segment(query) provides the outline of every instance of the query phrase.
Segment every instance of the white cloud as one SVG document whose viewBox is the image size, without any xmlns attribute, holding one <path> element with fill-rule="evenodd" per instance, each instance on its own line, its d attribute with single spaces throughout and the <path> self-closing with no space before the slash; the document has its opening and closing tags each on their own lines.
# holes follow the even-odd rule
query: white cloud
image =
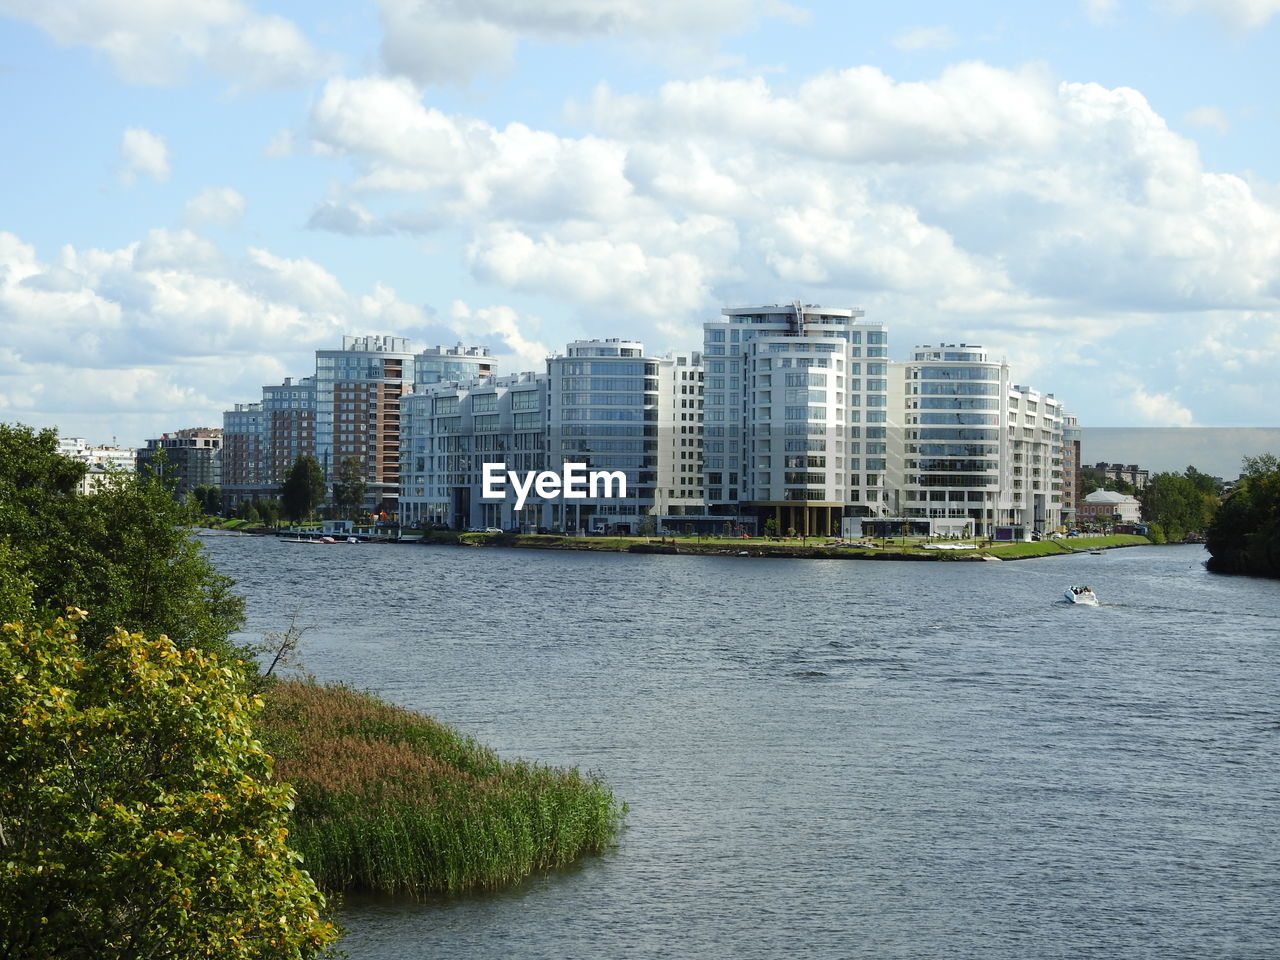
<svg viewBox="0 0 1280 960">
<path fill-rule="evenodd" d="M 680 0 L 545 0 L 539 3 L 512 3 L 507 0 L 473 0 L 465 4 L 447 0 L 378 0 L 384 29 L 382 57 L 387 69 L 421 84 L 467 83 L 479 75 L 510 68 L 519 41 L 570 42 L 592 39 L 614 39 L 647 44 L 656 55 L 677 60 L 690 50 L 697 51 L 704 70 L 718 37 L 747 29 L 766 19 L 805 20 L 805 12 L 780 0 L 707 0 L 695 4 Z"/>
<path fill-rule="evenodd" d="M 124 186 L 132 186 L 140 176 L 147 176 L 159 182 L 167 181 L 170 175 L 170 169 L 168 149 L 164 138 L 143 128 L 131 127 L 124 131 L 121 142 L 119 179 Z"/>
<path fill-rule="evenodd" d="M 465 344 L 491 344 L 499 368 L 504 372 L 541 371 L 545 370 L 545 358 L 554 352 L 542 343 L 528 338 L 522 328 L 538 325 L 536 320 L 522 319 L 512 307 L 497 306 L 474 309 L 461 300 L 454 300 L 450 307 L 449 324 Z"/>
<path fill-rule="evenodd" d="M 278 159 L 291 156 L 294 152 L 294 131 L 286 128 L 277 131 L 264 149 L 264 156 L 273 159 Z"/>
<path fill-rule="evenodd" d="M 1280 11 L 1280 0 L 1166 0 L 1166 5 L 1179 15 L 1194 13 L 1205 13 L 1215 17 L 1228 27 L 1239 30 L 1251 30 L 1263 27 Z"/>
<path fill-rule="evenodd" d="M 297 84 L 312 79 L 331 64 L 315 51 L 292 22 L 275 15 L 262 16 L 239 0 L 148 0 L 139 3 L 126 0 L 60 0 L 48 3 L 25 0 L 0 0 L 0 14 L 28 22 L 45 31 L 58 45 L 86 45 L 105 55 L 122 78 L 134 84 L 167 85 L 184 81 L 193 63 L 204 63 L 215 70 L 236 78 L 236 88 Z"/>
<path fill-rule="evenodd" d="M 903 83 L 872 67 L 818 74 L 785 89 L 762 78 L 671 82 L 650 96 L 620 95 L 603 86 L 568 116 L 584 133 L 571 137 L 518 124 L 500 127 L 430 107 L 407 78 L 335 79 L 326 84 L 311 113 L 314 149 L 349 162 L 354 172 L 312 219 L 314 226 L 356 234 L 420 228 L 454 230 L 466 238 L 466 263 L 475 279 L 503 291 L 553 299 L 579 311 L 579 322 L 598 328 L 600 313 L 631 318 L 624 326 L 656 349 L 696 343 L 699 323 L 722 303 L 772 302 L 793 292 L 887 317 L 902 341 L 934 339 L 957 326 L 1018 357 L 1023 376 L 1035 371 L 1036 356 L 1052 356 L 1065 394 L 1073 382 L 1093 395 L 1098 354 L 1167 357 L 1180 337 L 1199 338 L 1202 312 L 1267 314 L 1280 306 L 1280 197 L 1267 185 L 1205 170 L 1195 142 L 1175 132 L 1137 90 L 1059 81 L 1039 64 L 1013 70 L 962 62 L 933 78 Z M 1221 353 L 1188 379 L 1207 383 L 1235 361 Z M 1186 410 L 1208 402 L 1214 395 L 1208 390 L 1177 395 Z M 1112 398 L 1114 410 L 1139 409 L 1130 390 Z M 1280 363 L 1280 347 L 1265 339 L 1258 349 Z M 359 200 L 377 194 L 376 216 Z"/>
<path fill-rule="evenodd" d="M 1102 24 L 1107 23 L 1114 19 L 1118 9 L 1118 0 L 1082 0 L 1082 4 L 1087 19 L 1094 24 Z"/>
<path fill-rule="evenodd" d="M 314 349 L 337 345 L 342 335 L 378 325 L 395 334 L 431 324 L 423 309 L 401 302 L 390 288 L 378 287 L 371 294 L 353 297 L 323 266 L 304 258 L 288 258 L 254 247 L 245 258 L 227 258 L 216 246 L 188 230 L 152 230 L 144 239 L 115 250 L 63 248 L 52 262 L 39 259 L 33 247 L 12 234 L 0 232 L 0 325 L 6 332 L 6 349 L 0 361 L 0 419 L 20 415 L 24 422 L 58 424 L 74 413 L 83 433 L 95 422 L 112 433 L 136 432 L 131 443 L 162 429 L 219 423 L 222 409 L 260 397 L 260 386 L 284 375 L 305 376 L 312 367 Z"/>
<path fill-rule="evenodd" d="M 917 27 L 906 31 L 896 36 L 892 42 L 894 47 L 905 52 L 914 52 L 924 50 L 938 50 L 947 49 L 956 45 L 957 40 L 948 26 L 934 26 L 932 27 Z"/>
<path fill-rule="evenodd" d="M 1165 427 L 1189 427 L 1195 425 L 1192 413 L 1169 392 L 1149 392 L 1142 384 L 1133 384 L 1128 400 L 1130 408 L 1140 419 L 1142 425 Z"/>
<path fill-rule="evenodd" d="M 1185 122 L 1192 127 L 1211 130 L 1222 135 L 1227 134 L 1230 130 L 1230 121 L 1225 112 L 1219 108 L 1211 106 L 1201 106 L 1190 111 L 1184 115 Z"/>
<path fill-rule="evenodd" d="M 214 224 L 222 226 L 233 226 L 243 217 L 247 202 L 244 196 L 231 187 L 207 187 L 186 203 L 185 218 L 189 224 Z"/>
</svg>

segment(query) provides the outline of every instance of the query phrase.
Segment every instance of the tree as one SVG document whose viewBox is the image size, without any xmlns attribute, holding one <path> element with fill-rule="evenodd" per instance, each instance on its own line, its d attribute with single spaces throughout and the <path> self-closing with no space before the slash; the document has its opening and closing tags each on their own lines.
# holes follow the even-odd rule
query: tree
<svg viewBox="0 0 1280 960">
<path fill-rule="evenodd" d="M 764 521 L 764 532 L 767 537 L 773 537 L 777 535 L 778 525 L 777 519 L 771 515 Z"/>
<path fill-rule="evenodd" d="M 1206 508 L 1205 497 L 1193 481 L 1178 473 L 1159 473 L 1151 477 L 1140 495 L 1143 519 L 1160 524 L 1167 539 L 1173 541 L 1181 541 L 1187 534 L 1201 532 L 1206 526 Z"/>
<path fill-rule="evenodd" d="M 354 457 L 347 457 L 340 463 L 338 477 L 333 486 L 333 499 L 340 515 L 349 519 L 359 511 L 363 504 L 366 491 L 366 480 L 359 460 Z"/>
<path fill-rule="evenodd" d="M 313 456 L 302 454 L 297 457 L 288 472 L 280 491 L 283 512 L 292 521 L 296 522 L 310 518 L 319 504 L 323 503 L 325 494 L 325 480 L 322 468 Z"/>
<path fill-rule="evenodd" d="M 116 629 L 103 644 L 86 645 L 77 633 L 85 614 L 77 610 L 45 627 L 8 624 L 0 640 L 0 953 L 7 957 L 111 958 L 311 958 L 322 952 L 339 934 L 323 914 L 326 902 L 285 844 L 293 790 L 271 781 L 271 761 L 255 738 L 251 724 L 263 701 L 247 692 L 241 667 L 200 651 L 179 649 L 172 641 Z"/>
<path fill-rule="evenodd" d="M 1212 570 L 1229 573 L 1243 573 L 1280 578 L 1280 463 L 1270 453 L 1256 457 L 1244 457 L 1244 476 L 1218 510 L 1208 530 L 1205 545 L 1212 556 L 1207 565 Z"/>
<path fill-rule="evenodd" d="M 177 644 L 226 653 L 232 649 L 228 638 L 243 622 L 243 601 L 232 593 L 232 581 L 216 571 L 189 530 L 199 518 L 190 504 L 172 499 L 172 483 L 149 473 L 112 475 L 100 491 L 85 496 L 75 491 L 84 466 L 58 454 L 56 431 L 0 424 L 0 541 L 7 541 L 13 568 L 29 584 L 32 615 L 49 619 L 70 606 L 97 610 L 96 622 L 84 624 L 80 634 L 89 642 L 104 642 L 112 625 L 170 636 Z"/>
</svg>

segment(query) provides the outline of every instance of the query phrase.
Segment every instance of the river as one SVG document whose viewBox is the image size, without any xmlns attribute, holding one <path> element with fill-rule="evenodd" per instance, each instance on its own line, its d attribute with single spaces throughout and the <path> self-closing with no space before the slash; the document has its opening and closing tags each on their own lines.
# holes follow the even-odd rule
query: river
<svg viewBox="0 0 1280 960">
<path fill-rule="evenodd" d="M 1200 546 L 1148 547 L 1006 563 L 915 563 L 625 555 L 397 545 L 295 545 L 260 537 L 207 537 L 210 555 L 248 597 L 248 636 L 285 626 L 295 609 L 306 626 L 303 665 L 321 680 L 342 681 L 442 719 L 510 757 L 597 770 L 631 807 L 616 850 L 500 893 L 430 901 L 350 900 L 343 914 L 351 960 L 646 957 L 749 958 L 1258 958 L 1280 952 L 1280 582 L 1209 575 Z M 1066 585 L 1093 585 L 1103 604 L 1093 609 L 1059 602 Z"/>
</svg>

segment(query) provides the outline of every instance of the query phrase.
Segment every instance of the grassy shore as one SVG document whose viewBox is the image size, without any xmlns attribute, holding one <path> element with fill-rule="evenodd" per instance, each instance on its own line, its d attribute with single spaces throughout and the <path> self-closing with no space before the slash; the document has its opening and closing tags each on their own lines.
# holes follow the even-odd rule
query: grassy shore
<svg viewBox="0 0 1280 960">
<path fill-rule="evenodd" d="M 275 757 L 275 776 L 294 785 L 298 798 L 292 820 L 291 847 L 303 855 L 305 867 L 324 889 L 419 895 L 507 885 L 539 870 L 561 866 L 585 854 L 601 853 L 614 842 L 626 810 L 594 775 L 499 759 L 493 751 L 428 717 L 388 705 L 371 696 L 342 687 L 290 680 L 273 683 L 264 694 L 267 704 L 260 721 L 266 746 Z"/>
<path fill-rule="evenodd" d="M 928 550 L 925 540 L 893 538 L 852 543 L 826 538 L 772 538 L 686 537 L 664 538 L 494 534 L 433 531 L 423 537 L 422 543 L 441 545 L 495 546 L 534 549 L 609 552 L 646 551 L 656 545 L 672 546 L 677 553 L 765 557 L 946 561 L 974 561 L 989 558 L 1009 560 L 1074 553 L 1106 548 L 1150 544 L 1146 537 L 1135 535 L 1112 535 L 998 544 L 975 540 L 975 550 Z"/>
</svg>

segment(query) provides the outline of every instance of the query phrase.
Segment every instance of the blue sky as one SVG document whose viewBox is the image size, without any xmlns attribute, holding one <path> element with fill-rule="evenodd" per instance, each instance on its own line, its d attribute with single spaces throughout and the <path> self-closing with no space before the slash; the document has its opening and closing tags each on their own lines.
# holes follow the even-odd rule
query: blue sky
<svg viewBox="0 0 1280 960">
<path fill-rule="evenodd" d="M 487 343 L 506 372 L 541 367 L 541 357 L 579 336 L 637 336 L 657 352 L 699 347 L 700 325 L 723 305 L 805 301 L 862 308 L 889 324 L 894 359 L 918 343 L 978 342 L 1012 363 L 1016 380 L 1061 397 L 1087 427 L 1273 427 L 1280 423 L 1280 151 L 1277 147 L 1280 0 L 1090 0 L 1037 5 L 786 3 L 779 0 L 378 0 L 349 4 L 173 0 L 0 0 L 0 88 L 5 118 L 0 215 L 0 419 L 58 426 L 64 434 L 134 445 L 166 429 L 219 423 L 222 409 L 259 398 L 261 384 L 310 373 L 313 352 L 349 333 L 391 333 L 428 343 Z"/>
</svg>

